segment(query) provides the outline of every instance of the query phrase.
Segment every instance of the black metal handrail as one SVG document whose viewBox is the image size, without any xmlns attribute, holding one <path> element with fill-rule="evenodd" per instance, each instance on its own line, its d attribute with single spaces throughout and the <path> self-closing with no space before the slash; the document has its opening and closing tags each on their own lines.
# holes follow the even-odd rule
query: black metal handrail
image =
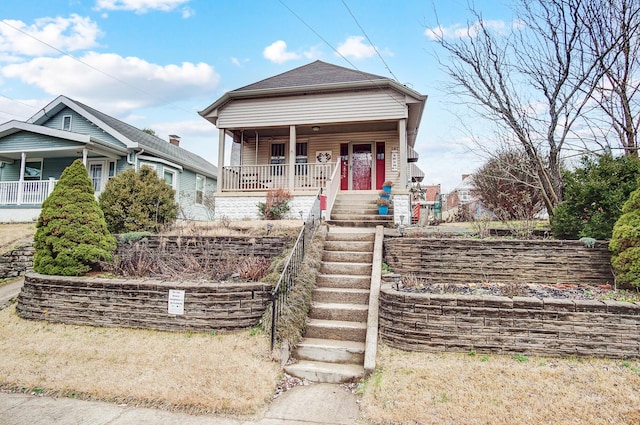
<svg viewBox="0 0 640 425">
<path fill-rule="evenodd" d="M 273 350 L 277 336 L 277 325 L 282 312 L 285 307 L 290 294 L 302 265 L 306 248 L 314 236 L 321 218 L 320 201 L 320 196 L 323 190 L 320 190 L 303 226 L 300 231 L 275 288 L 271 291 L 271 298 L 272 302 L 271 309 L 271 349 Z"/>
</svg>

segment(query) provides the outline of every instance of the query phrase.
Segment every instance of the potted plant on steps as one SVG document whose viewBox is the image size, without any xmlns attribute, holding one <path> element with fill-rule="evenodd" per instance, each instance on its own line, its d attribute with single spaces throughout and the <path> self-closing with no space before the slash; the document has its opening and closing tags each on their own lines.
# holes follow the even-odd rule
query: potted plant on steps
<svg viewBox="0 0 640 425">
<path fill-rule="evenodd" d="M 382 188 L 384 192 L 390 193 L 393 185 L 393 182 L 388 180 L 384 182 L 383 183 Z"/>
<path fill-rule="evenodd" d="M 378 211 L 379 215 L 388 215 L 390 202 L 388 199 L 380 198 L 379 197 L 377 201 Z"/>
<path fill-rule="evenodd" d="M 390 200 L 390 196 L 391 196 L 390 192 L 387 192 L 383 190 L 379 192 L 379 197 L 385 199 Z"/>
</svg>

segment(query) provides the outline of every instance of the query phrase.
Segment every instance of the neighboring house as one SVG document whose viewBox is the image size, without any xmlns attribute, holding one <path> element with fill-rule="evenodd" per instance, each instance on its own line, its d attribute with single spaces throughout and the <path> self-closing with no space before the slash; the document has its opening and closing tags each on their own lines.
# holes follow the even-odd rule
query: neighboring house
<svg viewBox="0 0 640 425">
<path fill-rule="evenodd" d="M 466 205 L 472 218 L 492 217 L 493 213 L 489 211 L 475 193 L 475 187 L 473 186 L 472 175 L 463 173 L 461 182 L 453 191 L 446 195 L 446 210 L 443 214 L 443 220 L 451 219 L 456 213 L 459 206 Z"/>
<path fill-rule="evenodd" d="M 422 186 L 424 193 L 423 199 L 421 199 L 421 206 L 425 211 L 424 219 L 428 224 L 442 219 L 442 207 L 441 184 L 429 185 Z"/>
<path fill-rule="evenodd" d="M 179 147 L 179 137 L 171 136 L 170 142 L 166 141 L 64 96 L 60 96 L 26 121 L 10 121 L 0 125 L 0 222 L 36 220 L 39 214 L 41 204 L 51 191 L 65 168 L 78 158 L 82 159 L 88 170 L 97 197 L 104 188 L 108 180 L 126 169 L 147 165 L 157 170 L 158 175 L 174 188 L 183 218 L 207 220 L 211 218 L 212 212 L 207 201 L 216 189 L 217 168 L 199 156 Z"/>
<path fill-rule="evenodd" d="M 463 205 L 475 202 L 474 188 L 472 183 L 471 174 L 463 174 L 461 181 L 451 192 L 446 195 L 446 201 L 447 209 L 452 209 L 456 208 L 460 205 Z"/>
<path fill-rule="evenodd" d="M 398 224 L 400 215 L 410 217 L 409 184 L 424 175 L 413 163 L 418 157 L 413 148 L 426 101 L 425 96 L 389 78 L 345 68 L 320 61 L 309 64 L 226 93 L 199 114 L 218 127 L 218 189 L 215 195 L 217 217 L 242 218 L 258 218 L 256 203 L 263 202 L 269 189 L 284 188 L 293 194 L 292 217 L 297 217 L 301 210 L 305 214 L 317 198 L 320 190 L 327 196 L 327 212 L 329 217 L 337 192 L 344 191 L 377 193 L 386 179 L 394 182 L 394 213 Z M 232 164 L 224 165 L 226 137 L 232 140 Z"/>
</svg>

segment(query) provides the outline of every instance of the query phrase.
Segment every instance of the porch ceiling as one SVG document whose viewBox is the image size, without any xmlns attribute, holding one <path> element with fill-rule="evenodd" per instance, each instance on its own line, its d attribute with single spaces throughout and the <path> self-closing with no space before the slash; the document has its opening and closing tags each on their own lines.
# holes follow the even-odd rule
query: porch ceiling
<svg viewBox="0 0 640 425">
<path fill-rule="evenodd" d="M 381 131 L 397 131 L 397 121 L 381 121 L 379 122 L 370 122 L 338 124 L 322 124 L 296 125 L 296 134 L 298 137 L 303 136 L 346 133 L 372 132 Z M 252 138 L 257 130 L 259 137 L 288 137 L 289 133 L 289 126 L 283 127 L 272 127 L 252 128 L 238 129 L 245 131 Z M 318 131 L 313 131 L 314 126 L 320 127 Z"/>
</svg>

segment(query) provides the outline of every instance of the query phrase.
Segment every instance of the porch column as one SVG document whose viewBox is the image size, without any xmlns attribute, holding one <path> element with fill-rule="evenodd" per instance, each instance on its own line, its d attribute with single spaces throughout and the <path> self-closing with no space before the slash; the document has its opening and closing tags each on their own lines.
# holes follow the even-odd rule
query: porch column
<svg viewBox="0 0 640 425">
<path fill-rule="evenodd" d="M 87 169 L 87 165 L 88 151 L 85 147 L 82 152 L 83 156 L 83 164 Z"/>
<path fill-rule="evenodd" d="M 288 184 L 289 191 L 293 191 L 295 188 L 294 181 L 295 183 L 295 170 L 296 148 L 296 127 L 292 125 L 290 128 L 289 151 Z"/>
<path fill-rule="evenodd" d="M 398 123 L 399 142 L 400 152 L 400 162 L 399 166 L 400 170 L 400 184 L 402 190 L 406 189 L 407 185 L 407 169 L 408 165 L 407 158 L 407 138 L 406 123 L 406 119 L 401 119 Z"/>
<path fill-rule="evenodd" d="M 26 165 L 26 153 L 22 151 L 21 155 L 21 159 L 20 172 L 18 186 L 17 201 L 17 205 L 21 205 L 23 201 L 24 185 L 24 176 Z"/>
<path fill-rule="evenodd" d="M 223 172 L 225 152 L 225 129 L 219 129 L 219 142 L 218 158 L 217 181 L 217 192 L 220 193 L 222 192 L 224 181 L 224 176 Z"/>
</svg>

